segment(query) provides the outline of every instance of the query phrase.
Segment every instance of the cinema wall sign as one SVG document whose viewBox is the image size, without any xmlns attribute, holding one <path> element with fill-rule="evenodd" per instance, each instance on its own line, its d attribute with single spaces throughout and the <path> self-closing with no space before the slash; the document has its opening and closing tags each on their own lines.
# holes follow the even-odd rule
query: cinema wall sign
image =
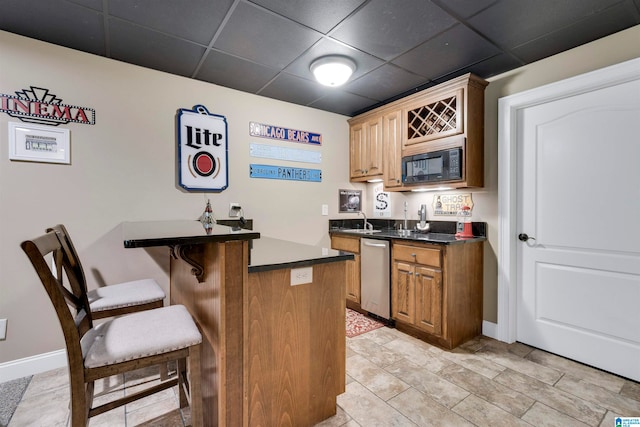
<svg viewBox="0 0 640 427">
<path fill-rule="evenodd" d="M 62 104 L 62 99 L 57 97 L 57 95 L 50 93 L 49 89 L 32 86 L 28 89 L 24 89 L 15 92 L 16 96 L 4 94 L 0 94 L 0 112 L 6 113 L 10 116 L 28 123 L 43 124 L 56 126 L 60 124 L 75 123 L 95 125 L 95 110 L 90 108 Z"/>
<path fill-rule="evenodd" d="M 202 105 L 195 105 L 192 110 L 180 109 L 177 114 L 178 128 L 178 157 L 180 186 L 190 191 L 209 191 L 220 192 L 228 187 L 228 156 L 227 125 L 226 118 L 220 115 L 212 114 Z"/>
</svg>

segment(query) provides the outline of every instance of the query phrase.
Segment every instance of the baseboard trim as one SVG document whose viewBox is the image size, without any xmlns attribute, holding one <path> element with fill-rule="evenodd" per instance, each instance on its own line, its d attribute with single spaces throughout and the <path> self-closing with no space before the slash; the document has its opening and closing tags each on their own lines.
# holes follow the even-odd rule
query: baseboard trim
<svg viewBox="0 0 640 427">
<path fill-rule="evenodd" d="M 482 326 L 482 333 L 483 335 L 491 338 L 498 339 L 498 327 L 497 323 L 495 323 L 487 321 L 483 321 Z"/>
<path fill-rule="evenodd" d="M 0 365 L 0 383 L 45 372 L 54 369 L 67 366 L 67 359 L 66 350 L 63 349 L 37 355 L 2 363 Z"/>
</svg>

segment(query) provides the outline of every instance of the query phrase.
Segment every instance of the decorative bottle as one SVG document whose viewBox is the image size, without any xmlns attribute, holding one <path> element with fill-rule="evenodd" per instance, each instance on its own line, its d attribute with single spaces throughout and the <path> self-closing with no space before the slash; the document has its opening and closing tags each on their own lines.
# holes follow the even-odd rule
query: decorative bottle
<svg viewBox="0 0 640 427">
<path fill-rule="evenodd" d="M 200 218 L 200 221 L 205 229 L 205 230 L 210 231 L 216 223 L 216 221 L 214 218 L 210 202 L 210 200 L 207 200 L 207 203 L 204 211 Z"/>
</svg>

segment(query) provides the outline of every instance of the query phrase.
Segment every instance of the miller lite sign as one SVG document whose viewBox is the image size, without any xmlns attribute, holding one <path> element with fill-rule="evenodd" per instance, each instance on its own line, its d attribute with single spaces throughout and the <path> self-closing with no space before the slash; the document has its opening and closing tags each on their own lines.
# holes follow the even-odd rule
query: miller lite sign
<svg viewBox="0 0 640 427">
<path fill-rule="evenodd" d="M 180 109 L 177 116 L 178 126 L 178 154 L 180 186 L 189 191 L 207 191 L 220 192 L 228 187 L 228 156 L 227 125 L 226 118 L 220 115 L 212 114 L 202 105 L 195 105 L 192 110 Z"/>
</svg>

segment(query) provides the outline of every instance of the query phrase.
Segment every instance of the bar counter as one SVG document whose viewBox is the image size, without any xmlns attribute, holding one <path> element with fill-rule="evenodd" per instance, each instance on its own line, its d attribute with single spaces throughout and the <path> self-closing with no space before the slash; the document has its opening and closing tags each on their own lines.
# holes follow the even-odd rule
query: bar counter
<svg viewBox="0 0 640 427">
<path fill-rule="evenodd" d="M 345 336 L 346 261 L 354 258 L 352 254 L 270 238 L 263 238 L 255 231 L 232 228 L 217 224 L 207 231 L 198 221 L 179 221 L 123 222 L 124 246 L 128 248 L 166 246 L 170 247 L 170 304 L 185 304 L 203 332 L 202 363 L 204 426 L 244 426 L 273 425 L 310 426 L 336 414 L 336 396 L 344 392 L 346 347 Z"/>
</svg>

